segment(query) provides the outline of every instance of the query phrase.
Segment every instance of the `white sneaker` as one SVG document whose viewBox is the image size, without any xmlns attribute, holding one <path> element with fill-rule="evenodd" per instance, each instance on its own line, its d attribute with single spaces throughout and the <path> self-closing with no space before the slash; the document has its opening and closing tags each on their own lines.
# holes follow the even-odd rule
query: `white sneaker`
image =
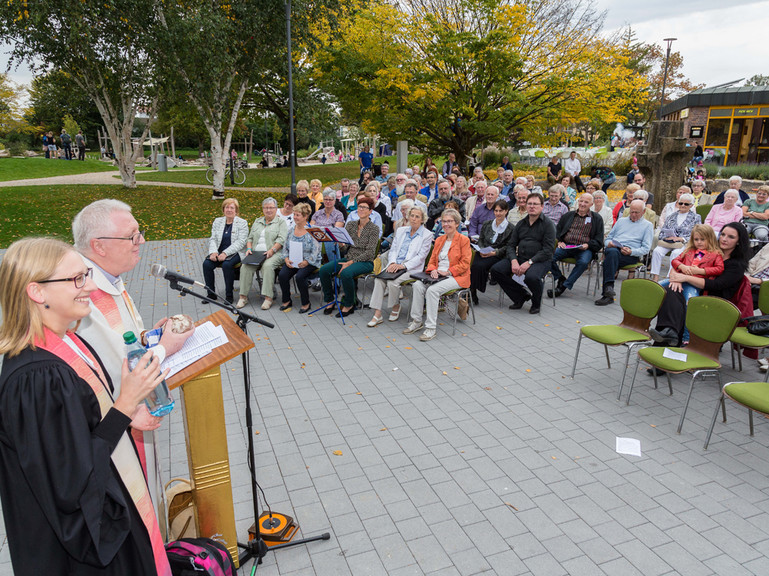
<svg viewBox="0 0 769 576">
<path fill-rule="evenodd" d="M 765 358 L 759 358 L 758 361 L 759 365 L 764 366 L 769 366 L 769 359 Z"/>
<path fill-rule="evenodd" d="M 242 309 L 248 302 L 248 298 L 245 296 L 241 295 L 236 305 L 237 310 L 238 309 Z"/>
<path fill-rule="evenodd" d="M 406 334 L 412 334 L 422 329 L 425 325 L 421 322 L 418 322 L 411 320 L 407 328 L 401 333 Z"/>
<path fill-rule="evenodd" d="M 436 331 L 433 329 L 426 329 L 420 337 L 420 341 L 428 341 L 433 339 L 436 335 Z"/>
</svg>

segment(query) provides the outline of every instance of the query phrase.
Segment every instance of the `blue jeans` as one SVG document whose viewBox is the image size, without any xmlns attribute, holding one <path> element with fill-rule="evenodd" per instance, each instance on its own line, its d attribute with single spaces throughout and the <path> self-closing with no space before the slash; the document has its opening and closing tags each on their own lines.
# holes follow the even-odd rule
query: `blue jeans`
<svg viewBox="0 0 769 576">
<path fill-rule="evenodd" d="M 619 248 L 612 246 L 605 249 L 605 254 L 603 266 L 603 289 L 605 294 L 607 288 L 614 289 L 615 276 L 618 270 L 625 266 L 639 262 L 639 257 L 622 254 Z"/>
<path fill-rule="evenodd" d="M 688 283 L 684 282 L 682 285 L 682 294 L 685 302 L 688 306 L 688 300 L 695 296 L 699 296 L 701 292 L 700 289 L 697 288 Z M 682 338 L 683 341 L 689 341 L 689 333 L 688 328 L 684 327 L 684 330 Z M 659 282 L 659 283 L 663 288 L 667 288 L 670 284 L 670 280 L 666 278 Z"/>
<path fill-rule="evenodd" d="M 571 290 L 578 279 L 588 267 L 593 257 L 593 253 L 590 249 L 582 250 L 578 248 L 572 248 L 568 249 L 556 248 L 553 259 L 551 269 L 556 281 L 560 281 L 564 277 L 557 264 L 565 258 L 576 258 L 576 263 L 573 269 L 564 283 L 565 287 Z"/>
</svg>

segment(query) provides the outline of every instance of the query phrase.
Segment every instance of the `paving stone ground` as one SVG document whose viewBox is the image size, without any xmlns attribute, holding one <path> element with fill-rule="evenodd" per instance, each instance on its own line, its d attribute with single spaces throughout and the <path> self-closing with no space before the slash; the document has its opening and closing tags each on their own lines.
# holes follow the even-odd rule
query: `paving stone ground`
<svg viewBox="0 0 769 576">
<path fill-rule="evenodd" d="M 303 538 L 329 531 L 332 539 L 267 554 L 257 573 L 263 575 L 519 575 L 736 575 L 769 573 L 769 426 L 757 418 L 755 438 L 748 436 L 746 412 L 728 404 L 729 423 L 717 425 L 710 449 L 703 451 L 703 442 L 718 394 L 714 381 L 696 384 L 682 434 L 675 431 L 689 382 L 683 375 L 674 378 L 674 396 L 654 387 L 645 372 L 639 373 L 630 407 L 616 399 L 624 354 L 611 350 L 612 368 L 607 370 L 603 349 L 584 341 L 575 379 L 569 378 L 578 331 L 586 323 L 617 323 L 622 317 L 618 303 L 601 309 L 585 293 L 585 278 L 553 307 L 548 301 L 539 316 L 498 307 L 497 287 L 490 287 L 476 310 L 477 324 L 459 322 L 456 337 L 442 312 L 437 338 L 427 344 L 401 334 L 407 319 L 368 329 L 369 311 L 349 316 L 346 327 L 336 318 L 246 308 L 277 325 L 273 330 L 251 324 L 249 332 L 257 347 L 251 356 L 257 475 L 272 508 L 297 518 Z M 200 280 L 204 240 L 146 243 L 141 265 L 125 279 L 147 323 L 180 311 L 199 318 L 212 311 L 190 297 L 182 298 L 147 272 L 154 262 Z M 224 397 L 237 527 L 242 539 L 253 519 L 246 455 L 244 396 L 239 359 L 223 369 Z M 177 409 L 159 431 L 165 477 L 188 476 L 181 415 Z M 724 381 L 759 378 L 755 362 L 747 360 L 744 375 L 731 370 L 727 352 L 722 353 Z M 643 453 L 640 458 L 616 453 L 616 437 L 639 438 Z M 4 527 L 0 539 L 0 575 L 12 574 Z"/>
</svg>

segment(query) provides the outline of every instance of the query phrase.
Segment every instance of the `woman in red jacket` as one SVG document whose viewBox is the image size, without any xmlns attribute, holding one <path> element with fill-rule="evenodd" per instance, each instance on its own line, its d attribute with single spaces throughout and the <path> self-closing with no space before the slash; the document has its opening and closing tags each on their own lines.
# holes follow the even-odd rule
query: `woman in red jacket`
<svg viewBox="0 0 769 576">
<path fill-rule="evenodd" d="M 452 209 L 445 209 L 441 216 L 441 223 L 445 234 L 436 240 L 426 272 L 435 280 L 441 279 L 429 286 L 420 280 L 414 284 L 411 311 L 411 321 L 403 333 L 412 334 L 424 328 L 424 332 L 420 337 L 421 342 L 435 338 L 439 298 L 445 293 L 460 288 L 468 288 L 470 283 L 471 246 L 469 238 L 457 232 L 461 222 L 460 212 Z M 426 301 L 426 320 L 422 321 Z"/>
</svg>

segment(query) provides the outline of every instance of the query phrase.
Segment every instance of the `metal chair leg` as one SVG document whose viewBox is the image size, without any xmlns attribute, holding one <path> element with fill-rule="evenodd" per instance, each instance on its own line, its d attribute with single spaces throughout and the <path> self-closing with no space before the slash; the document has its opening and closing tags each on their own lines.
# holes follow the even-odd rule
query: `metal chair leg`
<svg viewBox="0 0 769 576">
<path fill-rule="evenodd" d="M 736 348 L 738 363 L 740 373 L 743 369 L 742 362 L 742 350 L 740 346 L 736 344 Z"/>
<path fill-rule="evenodd" d="M 655 390 L 659 388 L 658 387 L 657 370 L 655 366 L 652 366 L 654 385 Z"/>
<path fill-rule="evenodd" d="M 621 381 L 618 392 L 617 400 L 619 401 L 621 398 L 622 391 L 624 387 L 624 384 L 629 363 L 629 359 L 632 348 L 632 345 L 627 345 L 626 362 L 623 371 L 623 375 Z"/>
<path fill-rule="evenodd" d="M 608 351 L 608 346 L 606 345 L 604 345 L 605 351 L 605 357 L 606 355 L 608 369 L 611 369 L 610 359 Z"/>
<path fill-rule="evenodd" d="M 672 384 L 670 374 L 669 372 L 666 372 L 667 380 L 669 388 L 670 395 L 672 396 L 673 394 Z"/>
<path fill-rule="evenodd" d="M 725 400 L 723 391 L 716 406 L 713 417 L 710 424 L 706 438 L 704 446 L 705 451 L 707 449 L 711 438 L 718 415 L 720 405 L 724 405 L 723 404 Z"/>
<path fill-rule="evenodd" d="M 630 386 L 627 398 L 626 399 L 626 405 L 629 405 L 630 398 L 637 374 L 640 363 L 640 354 L 637 358 L 637 361 L 632 380 Z"/>
<path fill-rule="evenodd" d="M 581 343 L 583 336 L 581 329 L 579 334 L 578 341 L 575 353 L 573 366 L 571 374 L 571 378 L 573 379 L 575 374 L 578 357 L 580 351 Z"/>
<path fill-rule="evenodd" d="M 749 426 L 750 436 L 752 437 L 754 434 L 753 409 L 748 408 L 749 418 Z"/>
</svg>

